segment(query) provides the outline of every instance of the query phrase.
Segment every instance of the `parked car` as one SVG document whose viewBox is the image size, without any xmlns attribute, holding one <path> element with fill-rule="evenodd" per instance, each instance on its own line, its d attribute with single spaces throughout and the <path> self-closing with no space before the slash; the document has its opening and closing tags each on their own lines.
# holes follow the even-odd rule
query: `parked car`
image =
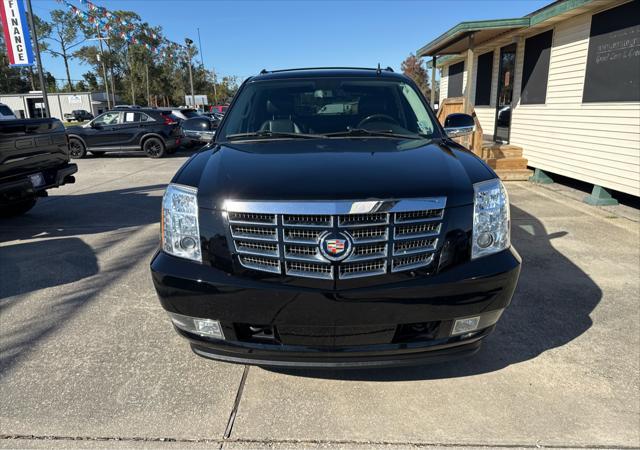
<svg viewBox="0 0 640 450">
<path fill-rule="evenodd" d="M 217 113 L 225 114 L 227 111 L 229 107 L 229 105 L 215 105 L 211 107 L 211 112 L 219 112 Z"/>
<path fill-rule="evenodd" d="M 58 119 L 46 118 L 42 119 L 0 119 L 0 218 L 24 214 L 36 205 L 38 197 L 48 196 L 46 191 L 75 181 L 73 174 L 77 172 L 77 165 L 69 163 L 68 145 L 64 126 Z"/>
<path fill-rule="evenodd" d="M 218 121 L 219 122 L 224 118 L 224 114 L 223 113 L 215 112 L 206 112 L 202 114 L 202 115 Z"/>
<path fill-rule="evenodd" d="M 14 120 L 17 118 L 16 117 L 13 112 L 7 105 L 0 103 L 0 120 Z"/>
<path fill-rule="evenodd" d="M 452 113 L 443 129 L 417 86 L 407 76 L 380 69 L 306 69 L 263 73 L 244 82 L 216 133 L 214 145 L 197 152 L 177 173 L 163 195 L 161 246 L 150 264 L 155 289 L 177 332 L 190 341 L 193 351 L 201 356 L 237 363 L 292 367 L 368 367 L 413 364 L 474 354 L 509 304 L 519 276 L 521 259 L 510 243 L 510 214 L 507 193 L 501 181 L 486 163 L 450 138 L 471 134 L 475 128 L 472 116 Z M 329 114 L 323 108 L 328 104 L 350 105 Z"/>
<path fill-rule="evenodd" d="M 173 115 L 181 120 L 184 120 L 195 117 L 199 117 L 201 115 L 196 109 L 188 108 L 175 108 L 170 110 Z"/>
<path fill-rule="evenodd" d="M 93 114 L 85 110 L 75 110 L 70 113 L 64 114 L 64 119 L 68 122 L 76 121 L 81 122 L 93 119 L 94 118 Z"/>
<path fill-rule="evenodd" d="M 181 122 L 180 126 L 182 131 L 182 136 L 181 141 L 182 145 L 188 148 L 196 146 L 201 146 L 210 143 L 215 135 L 215 131 L 218 127 L 220 121 L 212 118 L 203 116 L 204 117 L 194 117 Z"/>
<path fill-rule="evenodd" d="M 138 108 L 134 110 L 130 108 L 117 108 L 100 115 L 86 124 L 81 126 L 67 127 L 67 133 L 69 140 L 70 154 L 72 158 L 83 158 L 88 151 L 97 156 L 101 156 L 106 152 L 143 150 L 149 157 L 160 158 L 175 151 L 180 143 L 180 132 L 177 119 L 170 112 L 151 108 Z"/>
</svg>

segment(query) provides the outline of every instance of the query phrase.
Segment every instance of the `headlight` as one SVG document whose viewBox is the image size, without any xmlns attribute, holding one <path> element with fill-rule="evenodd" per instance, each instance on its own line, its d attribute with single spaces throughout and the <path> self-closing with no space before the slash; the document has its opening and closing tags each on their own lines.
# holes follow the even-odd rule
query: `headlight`
<svg viewBox="0 0 640 450">
<path fill-rule="evenodd" d="M 491 180 L 474 184 L 474 202 L 473 233 L 472 252 L 472 259 L 492 254 L 504 250 L 510 246 L 510 215 L 508 195 L 500 179 Z"/>
<path fill-rule="evenodd" d="M 162 247 L 165 252 L 175 256 L 202 262 L 198 216 L 197 189 L 192 187 L 174 184 L 169 184 L 164 195 L 162 205 Z"/>
</svg>

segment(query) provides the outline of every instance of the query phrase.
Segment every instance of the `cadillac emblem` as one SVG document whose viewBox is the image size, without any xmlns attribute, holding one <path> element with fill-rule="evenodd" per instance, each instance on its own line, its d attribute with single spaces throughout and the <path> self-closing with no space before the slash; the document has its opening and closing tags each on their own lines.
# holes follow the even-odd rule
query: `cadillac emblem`
<svg viewBox="0 0 640 450">
<path fill-rule="evenodd" d="M 352 248 L 351 239 L 344 233 L 327 232 L 321 236 L 319 244 L 321 254 L 327 259 L 331 261 L 341 261 L 350 255 Z"/>
</svg>

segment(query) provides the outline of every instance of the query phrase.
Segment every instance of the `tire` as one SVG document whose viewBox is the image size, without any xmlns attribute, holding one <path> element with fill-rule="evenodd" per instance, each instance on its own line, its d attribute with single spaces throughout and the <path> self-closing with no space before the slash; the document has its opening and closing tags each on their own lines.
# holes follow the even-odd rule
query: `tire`
<svg viewBox="0 0 640 450">
<path fill-rule="evenodd" d="M 0 207 L 0 217 L 6 218 L 18 216 L 24 214 L 30 210 L 36 205 L 37 201 L 37 197 L 33 196 L 15 203 Z"/>
<path fill-rule="evenodd" d="M 93 156 L 100 157 L 102 156 L 107 152 L 103 151 L 90 151 Z"/>
<path fill-rule="evenodd" d="M 69 156 L 73 159 L 80 159 L 86 157 L 86 148 L 83 142 L 76 138 L 69 138 Z"/>
<path fill-rule="evenodd" d="M 165 146 L 163 142 L 159 138 L 151 137 L 144 141 L 142 145 L 142 149 L 149 157 L 154 158 L 161 158 L 165 156 L 166 152 Z"/>
</svg>

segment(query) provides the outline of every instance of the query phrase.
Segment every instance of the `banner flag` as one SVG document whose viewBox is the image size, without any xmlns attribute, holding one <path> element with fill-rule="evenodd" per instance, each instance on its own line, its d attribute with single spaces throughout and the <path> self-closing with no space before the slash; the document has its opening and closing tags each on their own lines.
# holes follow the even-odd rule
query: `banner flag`
<svg viewBox="0 0 640 450">
<path fill-rule="evenodd" d="M 0 0 L 0 14 L 2 21 L 4 33 L 4 39 L 9 59 L 10 66 L 30 66 L 34 65 L 34 58 L 28 24 L 26 17 L 24 5 L 22 0 Z"/>
</svg>

